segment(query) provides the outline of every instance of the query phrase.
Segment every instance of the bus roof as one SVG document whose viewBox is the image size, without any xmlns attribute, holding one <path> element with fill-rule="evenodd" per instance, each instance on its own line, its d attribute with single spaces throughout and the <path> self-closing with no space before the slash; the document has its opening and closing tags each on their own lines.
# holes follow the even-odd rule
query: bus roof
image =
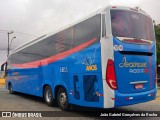
<svg viewBox="0 0 160 120">
<path fill-rule="evenodd" d="M 136 7 L 134 8 L 121 6 L 110 6 L 109 9 L 112 10 L 125 10 L 138 12 L 145 15 L 149 17 L 151 17 L 151 16 L 141 9 L 142 8 Z"/>
</svg>

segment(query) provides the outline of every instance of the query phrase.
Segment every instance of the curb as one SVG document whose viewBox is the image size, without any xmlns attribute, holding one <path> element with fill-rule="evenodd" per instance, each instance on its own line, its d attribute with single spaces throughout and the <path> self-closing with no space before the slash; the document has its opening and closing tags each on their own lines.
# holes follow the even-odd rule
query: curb
<svg viewBox="0 0 160 120">
<path fill-rule="evenodd" d="M 4 85 L 5 83 L 5 78 L 0 78 L 0 86 L 1 84 Z"/>
</svg>

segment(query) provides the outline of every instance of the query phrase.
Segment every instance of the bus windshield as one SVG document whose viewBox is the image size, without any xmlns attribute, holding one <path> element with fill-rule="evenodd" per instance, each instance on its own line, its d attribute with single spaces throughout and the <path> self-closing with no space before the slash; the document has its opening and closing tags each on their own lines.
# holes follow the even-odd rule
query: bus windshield
<svg viewBox="0 0 160 120">
<path fill-rule="evenodd" d="M 141 39 L 154 41 L 155 40 L 154 33 L 153 25 L 152 20 L 151 18 L 143 14 L 137 12 L 124 10 L 111 10 L 111 17 L 112 29 L 112 33 L 114 37 L 125 37 L 137 39 Z"/>
</svg>

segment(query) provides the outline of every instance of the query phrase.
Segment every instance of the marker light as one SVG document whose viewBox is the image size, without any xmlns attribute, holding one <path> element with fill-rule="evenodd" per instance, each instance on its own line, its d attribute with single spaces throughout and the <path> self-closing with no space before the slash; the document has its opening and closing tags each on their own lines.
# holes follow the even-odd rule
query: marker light
<svg viewBox="0 0 160 120">
<path fill-rule="evenodd" d="M 112 6 L 112 8 L 116 8 L 116 6 Z"/>
</svg>

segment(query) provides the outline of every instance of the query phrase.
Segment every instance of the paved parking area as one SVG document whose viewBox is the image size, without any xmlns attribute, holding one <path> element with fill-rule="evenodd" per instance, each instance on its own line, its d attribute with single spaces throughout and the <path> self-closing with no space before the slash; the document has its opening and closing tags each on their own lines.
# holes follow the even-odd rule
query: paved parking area
<svg viewBox="0 0 160 120">
<path fill-rule="evenodd" d="M 42 98 L 37 97 L 23 94 L 19 93 L 13 94 L 9 94 L 9 93 L 5 88 L 4 86 L 0 86 L 0 111 L 58 111 L 60 112 L 56 114 L 62 114 L 62 116 L 66 113 L 62 111 L 56 106 L 57 107 L 50 107 L 45 104 Z M 114 111 L 134 111 L 132 112 L 141 111 L 160 111 L 160 89 L 158 89 L 157 98 L 158 99 L 149 102 L 133 105 L 122 107 L 106 110 L 107 111 L 111 110 Z M 78 112 L 78 110 L 71 112 L 71 116 L 79 116 L 77 117 L 72 117 L 74 118 L 67 117 L 61 117 L 63 118 L 58 117 L 55 119 L 70 119 L 68 120 L 75 119 L 83 119 L 83 117 L 86 119 L 103 119 L 104 117 L 99 118 L 91 117 L 86 117 L 89 116 L 93 116 L 91 115 L 95 113 L 94 112 L 90 112 L 85 114 L 82 112 Z M 143 119 L 153 119 L 157 120 L 157 118 L 155 117 L 153 118 L 140 118 Z M 135 118 L 130 118 L 133 119 L 137 119 L 137 117 L 133 117 Z M 121 118 L 117 117 L 115 118 L 119 119 Z M 52 119 L 50 118 L 44 118 L 47 119 Z M 55 114 L 57 113 L 56 112 L 54 113 Z M 36 119 L 38 118 L 33 118 Z M 17 120 L 17 118 L 15 119 Z M 110 117 L 109 119 L 111 119 Z M 0 119 L 1 120 L 1 117 Z"/>
</svg>

